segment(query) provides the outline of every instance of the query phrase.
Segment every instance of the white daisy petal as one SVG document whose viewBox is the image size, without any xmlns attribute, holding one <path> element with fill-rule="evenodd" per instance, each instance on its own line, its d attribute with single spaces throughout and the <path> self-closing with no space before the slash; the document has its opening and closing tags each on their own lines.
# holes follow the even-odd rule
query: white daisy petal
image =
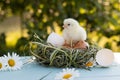
<svg viewBox="0 0 120 80">
<path fill-rule="evenodd" d="M 2 56 L 6 58 L 7 56 L 6 55 Z"/>
<path fill-rule="evenodd" d="M 11 57 L 9 51 L 8 53 L 8 57 Z"/>
</svg>

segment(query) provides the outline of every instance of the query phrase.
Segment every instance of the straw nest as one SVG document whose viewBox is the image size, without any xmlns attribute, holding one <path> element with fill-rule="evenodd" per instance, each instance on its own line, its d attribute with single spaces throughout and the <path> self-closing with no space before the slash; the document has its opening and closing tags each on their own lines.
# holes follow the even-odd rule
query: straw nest
<svg viewBox="0 0 120 80">
<path fill-rule="evenodd" d="M 87 69 L 91 67 L 92 66 L 86 66 L 86 63 L 91 59 L 95 60 L 96 53 L 97 53 L 99 49 L 100 51 L 100 47 L 93 43 L 90 43 L 90 44 L 89 48 L 85 50 L 79 49 L 71 49 L 59 47 L 60 48 L 55 47 L 50 44 L 45 43 L 47 42 L 39 41 L 34 41 L 30 42 L 30 53 L 34 56 L 36 57 L 36 61 L 41 65 L 49 66 L 60 67 L 64 68 L 67 67 L 83 68 Z"/>
</svg>

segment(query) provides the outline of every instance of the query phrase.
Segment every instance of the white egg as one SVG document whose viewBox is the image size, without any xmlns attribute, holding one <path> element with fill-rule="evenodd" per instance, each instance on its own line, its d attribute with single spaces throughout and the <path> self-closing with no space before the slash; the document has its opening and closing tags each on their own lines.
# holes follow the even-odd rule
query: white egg
<svg viewBox="0 0 120 80">
<path fill-rule="evenodd" d="M 102 49 L 98 51 L 96 55 L 96 61 L 100 66 L 107 67 L 111 65 L 113 63 L 114 59 L 114 55 L 112 51 L 108 49 Z"/>
<path fill-rule="evenodd" d="M 54 32 L 53 32 L 48 36 L 47 41 L 47 43 L 50 43 L 54 46 L 58 47 L 63 45 L 65 41 L 63 37 L 59 35 Z"/>
</svg>

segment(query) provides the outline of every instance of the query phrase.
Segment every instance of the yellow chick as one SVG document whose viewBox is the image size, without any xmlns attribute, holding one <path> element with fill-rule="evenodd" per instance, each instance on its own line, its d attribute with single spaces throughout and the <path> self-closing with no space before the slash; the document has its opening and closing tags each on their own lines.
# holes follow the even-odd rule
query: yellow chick
<svg viewBox="0 0 120 80">
<path fill-rule="evenodd" d="M 86 30 L 85 32 L 84 28 L 82 28 L 76 20 L 71 18 L 67 18 L 69 19 L 65 19 L 63 23 L 63 29 L 64 27 L 63 33 L 63 37 L 65 40 L 65 44 L 63 45 L 67 46 L 71 45 L 69 46 L 71 47 L 74 48 L 72 47 L 78 48 L 76 47 L 82 48 L 86 48 L 87 44 L 86 45 L 85 41 L 87 37 Z"/>
</svg>

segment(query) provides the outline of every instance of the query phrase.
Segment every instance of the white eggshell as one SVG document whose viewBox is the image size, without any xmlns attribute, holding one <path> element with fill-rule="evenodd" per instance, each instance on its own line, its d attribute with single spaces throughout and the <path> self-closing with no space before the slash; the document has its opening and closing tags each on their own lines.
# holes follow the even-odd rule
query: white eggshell
<svg viewBox="0 0 120 80">
<path fill-rule="evenodd" d="M 102 49 L 98 51 L 96 55 L 96 61 L 100 66 L 107 67 L 111 65 L 113 63 L 114 59 L 114 55 L 112 51 L 108 49 Z"/>
<path fill-rule="evenodd" d="M 48 36 L 47 41 L 47 43 L 50 43 L 54 46 L 58 47 L 63 45 L 65 41 L 64 38 L 54 32 L 53 32 Z"/>
<path fill-rule="evenodd" d="M 89 49 L 89 46 L 88 42 L 85 42 L 86 45 Z"/>
</svg>

